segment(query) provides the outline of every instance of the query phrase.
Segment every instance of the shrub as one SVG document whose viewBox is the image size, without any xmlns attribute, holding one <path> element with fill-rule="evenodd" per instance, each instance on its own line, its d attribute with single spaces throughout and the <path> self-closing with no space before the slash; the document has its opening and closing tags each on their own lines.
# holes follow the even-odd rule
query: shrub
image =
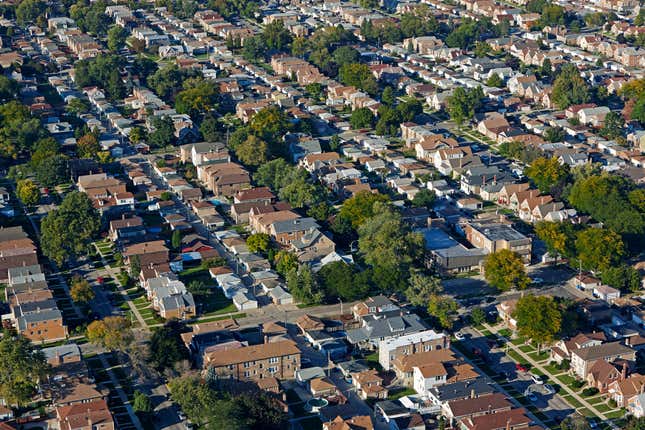
<svg viewBox="0 0 645 430">
<path fill-rule="evenodd" d="M 595 395 L 599 393 L 599 390 L 595 387 L 591 387 L 584 389 L 582 392 L 583 396 L 587 396 L 586 397 Z"/>
</svg>

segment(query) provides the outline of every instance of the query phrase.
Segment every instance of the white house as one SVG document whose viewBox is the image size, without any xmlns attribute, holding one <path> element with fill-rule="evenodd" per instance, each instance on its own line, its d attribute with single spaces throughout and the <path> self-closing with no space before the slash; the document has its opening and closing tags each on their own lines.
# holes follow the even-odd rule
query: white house
<svg viewBox="0 0 645 430">
<path fill-rule="evenodd" d="M 447 369 L 440 363 L 432 363 L 430 364 L 413 368 L 413 387 L 418 394 L 422 396 L 426 396 L 428 391 L 435 386 L 446 384 L 447 374 Z"/>
</svg>

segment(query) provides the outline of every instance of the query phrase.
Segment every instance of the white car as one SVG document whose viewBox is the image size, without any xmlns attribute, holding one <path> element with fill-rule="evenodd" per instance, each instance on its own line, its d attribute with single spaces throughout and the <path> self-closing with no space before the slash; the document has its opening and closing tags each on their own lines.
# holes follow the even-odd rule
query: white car
<svg viewBox="0 0 645 430">
<path fill-rule="evenodd" d="M 531 375 L 531 381 L 535 383 L 535 384 L 542 385 L 544 382 L 540 376 L 536 375 Z"/>
<path fill-rule="evenodd" d="M 531 279 L 531 283 L 534 284 L 539 285 L 544 283 L 544 279 L 539 277 L 532 277 Z"/>
<path fill-rule="evenodd" d="M 464 339 L 464 336 L 462 332 L 456 332 L 454 335 L 456 339 L 461 341 L 462 340 Z"/>
</svg>

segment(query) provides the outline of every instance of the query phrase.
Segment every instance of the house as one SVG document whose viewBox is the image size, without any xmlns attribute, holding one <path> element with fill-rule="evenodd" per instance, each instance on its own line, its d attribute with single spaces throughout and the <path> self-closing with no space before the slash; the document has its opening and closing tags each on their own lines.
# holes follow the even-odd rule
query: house
<svg viewBox="0 0 645 430">
<path fill-rule="evenodd" d="M 426 430 L 426 424 L 424 419 L 421 414 L 417 413 L 412 413 L 407 416 L 397 417 L 390 421 L 390 428 L 393 430 Z"/>
<path fill-rule="evenodd" d="M 593 289 L 602 285 L 600 279 L 591 276 L 586 274 L 578 274 L 568 282 L 573 286 L 578 289 L 584 291 L 593 291 Z"/>
<path fill-rule="evenodd" d="M 355 318 L 361 318 L 370 315 L 376 316 L 398 311 L 399 307 L 388 298 L 382 295 L 369 297 L 369 298 L 353 306 L 352 311 Z"/>
<path fill-rule="evenodd" d="M 115 430 L 115 423 L 105 400 L 96 400 L 88 403 L 78 404 L 67 406 L 63 406 L 56 408 L 56 419 L 60 430 Z"/>
<path fill-rule="evenodd" d="M 384 340 L 379 343 L 379 364 L 386 370 L 390 370 L 391 366 L 391 362 L 403 356 L 415 354 L 421 352 L 426 352 L 436 350 L 446 349 L 450 347 L 450 338 L 443 333 L 438 333 L 433 330 L 427 330 L 420 332 Z"/>
<path fill-rule="evenodd" d="M 550 360 L 560 363 L 564 360 L 571 360 L 571 352 L 577 349 L 600 345 L 607 340 L 603 332 L 594 332 L 592 333 L 580 333 L 568 340 L 562 339 L 556 342 L 551 348 L 551 355 Z"/>
<path fill-rule="evenodd" d="M 447 402 L 442 406 L 442 414 L 448 421 L 452 425 L 461 420 L 487 414 L 494 414 L 500 412 L 512 410 L 513 404 L 507 399 L 505 395 L 501 393 L 493 393 L 493 394 L 481 396 L 477 398 L 460 399 Z"/>
<path fill-rule="evenodd" d="M 619 371 L 615 365 L 604 360 L 598 360 L 593 365 L 588 373 L 586 381 L 590 387 L 595 387 L 601 393 L 607 392 L 611 383 L 617 380 L 625 378 L 627 369 L 625 361 L 621 367 L 621 371 Z"/>
<path fill-rule="evenodd" d="M 504 132 L 510 129 L 510 125 L 503 115 L 495 112 L 491 112 L 486 114 L 484 119 L 478 123 L 477 131 L 483 135 L 495 141 L 498 141 L 499 135 Z"/>
<path fill-rule="evenodd" d="M 486 377 L 479 377 L 479 378 L 456 382 L 434 387 L 427 391 L 428 400 L 436 406 L 440 406 L 450 401 L 462 399 L 475 398 L 492 394 L 496 391 L 492 385 L 492 381 Z"/>
<path fill-rule="evenodd" d="M 33 241 L 29 238 L 21 226 L 14 227 L 4 227 L 0 228 L 0 282 L 7 282 L 9 269 L 15 267 L 33 266 L 38 264 L 37 248 Z"/>
<path fill-rule="evenodd" d="M 612 362 L 619 359 L 623 360 L 634 361 L 636 356 L 636 351 L 618 342 L 609 342 L 575 350 L 571 352 L 571 366 L 572 370 L 576 376 L 582 379 L 586 379 L 591 368 L 596 361 L 601 360 Z"/>
<path fill-rule="evenodd" d="M 413 378 L 414 374 L 414 368 L 432 364 L 438 364 L 459 363 L 459 361 L 452 351 L 448 349 L 437 349 L 433 350 L 417 352 L 409 355 L 401 355 L 390 362 L 390 370 L 394 371 L 398 380 L 405 386 L 412 386 L 414 382 Z"/>
<path fill-rule="evenodd" d="M 628 413 L 632 415 L 636 418 L 640 418 L 645 417 L 645 393 L 640 392 L 640 393 L 629 398 L 627 402 L 626 408 Z"/>
<path fill-rule="evenodd" d="M 532 419 L 528 417 L 524 408 L 518 408 L 499 412 L 494 414 L 488 414 L 475 416 L 462 419 L 459 423 L 459 428 L 463 430 L 513 430 L 529 428 L 530 424 L 532 423 Z"/>
<path fill-rule="evenodd" d="M 350 417 L 345 419 L 339 415 L 332 420 L 327 422 L 323 422 L 322 427 L 323 430 L 374 430 L 374 426 L 372 419 L 369 415 L 358 415 Z"/>
<path fill-rule="evenodd" d="M 423 331 L 427 329 L 425 324 L 417 314 L 405 314 L 400 315 L 364 320 L 362 327 L 353 329 L 347 330 L 347 341 L 354 345 L 359 345 L 373 349 L 377 347 L 380 341 Z"/>
<path fill-rule="evenodd" d="M 613 303 L 616 300 L 621 296 L 620 290 L 614 288 L 606 285 L 598 285 L 593 288 L 593 296 L 605 301 L 609 303 Z"/>
<path fill-rule="evenodd" d="M 338 389 L 334 383 L 330 380 L 325 377 L 323 378 L 315 378 L 308 381 L 309 389 L 310 393 L 315 397 L 329 397 L 334 396 L 338 394 Z"/>
<path fill-rule="evenodd" d="M 290 245 L 295 241 L 299 241 L 297 245 L 302 245 L 301 239 L 309 232 L 313 236 L 312 230 L 318 230 L 320 227 L 314 218 L 308 217 L 301 217 L 292 219 L 275 221 L 269 225 L 269 233 L 278 244 L 285 245 Z"/>
<path fill-rule="evenodd" d="M 280 305 L 291 304 L 294 302 L 293 296 L 281 286 L 277 286 L 272 288 L 269 295 L 274 304 Z"/>
<path fill-rule="evenodd" d="M 131 240 L 145 236 L 146 232 L 145 226 L 143 224 L 143 219 L 137 216 L 126 218 L 124 215 L 121 219 L 110 221 L 108 236 L 111 240 L 115 242 L 118 240 Z"/>
<path fill-rule="evenodd" d="M 517 304 L 517 300 L 506 300 L 499 303 L 496 307 L 498 314 L 500 318 L 506 326 L 512 330 L 517 330 L 517 322 L 513 316 L 514 311 Z"/>
<path fill-rule="evenodd" d="M 242 380 L 257 380 L 266 377 L 274 377 L 280 380 L 294 378 L 296 370 L 300 369 L 300 357 L 301 353 L 295 342 L 288 340 L 242 347 L 229 350 L 217 351 L 211 354 L 206 353 L 204 357 L 204 367 L 212 369 L 218 377 Z"/>
<path fill-rule="evenodd" d="M 645 390 L 645 375 L 633 374 L 625 379 L 620 379 L 611 383 L 608 390 L 609 397 L 615 401 L 618 407 L 626 407 L 628 400 L 634 396 L 643 393 Z"/>
<path fill-rule="evenodd" d="M 385 399 L 388 395 L 388 389 L 383 386 L 383 379 L 376 370 L 368 370 L 356 374 L 352 374 L 352 381 L 356 388 L 357 392 L 362 399 Z"/>
<path fill-rule="evenodd" d="M 301 238 L 291 242 L 291 248 L 298 258 L 299 262 L 307 262 L 315 260 L 318 260 L 335 251 L 335 242 L 317 228 L 314 228 L 305 233 Z"/>
</svg>

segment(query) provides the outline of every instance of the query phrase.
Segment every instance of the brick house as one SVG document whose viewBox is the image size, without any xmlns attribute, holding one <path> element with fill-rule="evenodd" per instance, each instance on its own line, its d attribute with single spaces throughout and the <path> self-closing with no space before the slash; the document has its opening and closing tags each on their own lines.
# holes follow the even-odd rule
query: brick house
<svg viewBox="0 0 645 430">
<path fill-rule="evenodd" d="M 115 430 L 115 423 L 105 400 L 96 400 L 88 403 L 65 406 L 56 408 L 56 417 L 58 424 L 60 430 Z"/>
<path fill-rule="evenodd" d="M 300 358 L 301 352 L 294 341 L 288 340 L 249 346 L 223 351 L 218 351 L 211 354 L 205 352 L 204 361 L 204 367 L 213 369 L 219 377 L 243 380 L 256 380 L 268 377 L 274 377 L 280 380 L 293 379 L 296 371 L 300 368 Z"/>
</svg>

